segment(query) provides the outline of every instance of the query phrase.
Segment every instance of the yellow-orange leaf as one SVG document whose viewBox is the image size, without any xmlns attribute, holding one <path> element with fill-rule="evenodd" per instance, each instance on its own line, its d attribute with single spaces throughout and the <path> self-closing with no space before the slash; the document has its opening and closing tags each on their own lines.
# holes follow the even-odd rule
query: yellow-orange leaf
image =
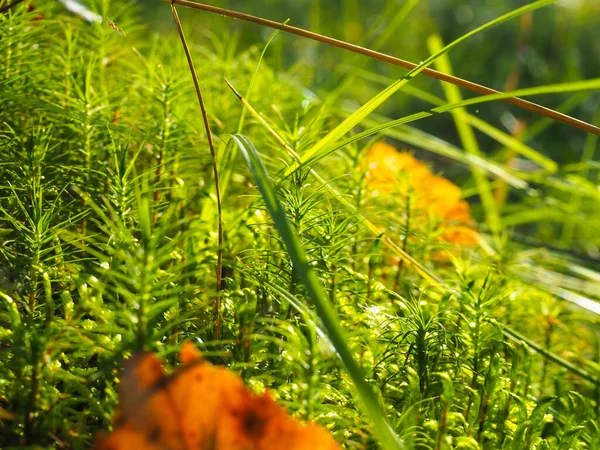
<svg viewBox="0 0 600 450">
<path fill-rule="evenodd" d="M 181 367 L 168 376 L 164 371 L 161 363 L 153 354 L 145 353 L 137 355 L 127 362 L 120 392 L 120 411 L 117 415 L 114 431 L 98 440 L 97 450 L 314 450 L 340 450 L 339 445 L 324 428 L 312 423 L 305 425 L 287 415 L 286 411 L 277 405 L 268 393 L 256 395 L 247 388 L 239 376 L 224 368 L 213 365 L 205 361 L 191 343 L 185 343 L 180 352 Z"/>
<path fill-rule="evenodd" d="M 371 147 L 365 156 L 366 174 L 366 185 L 372 198 L 384 195 L 405 197 L 410 195 L 412 207 L 417 211 L 422 211 L 439 222 L 441 238 L 445 241 L 461 245 L 475 245 L 479 242 L 477 232 L 471 228 L 474 224 L 468 203 L 461 199 L 462 193 L 459 187 L 446 178 L 432 174 L 428 167 L 407 151 L 399 151 L 392 146 L 379 141 Z M 417 218 L 413 217 L 411 221 L 418 222 Z"/>
</svg>

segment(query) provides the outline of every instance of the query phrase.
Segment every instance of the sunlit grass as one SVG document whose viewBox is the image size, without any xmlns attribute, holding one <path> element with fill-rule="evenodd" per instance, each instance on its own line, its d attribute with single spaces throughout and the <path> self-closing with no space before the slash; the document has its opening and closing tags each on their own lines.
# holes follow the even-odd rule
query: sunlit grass
<svg viewBox="0 0 600 450">
<path fill-rule="evenodd" d="M 519 131 L 483 119 L 471 107 L 514 96 L 562 95 L 564 113 L 597 101 L 598 79 L 571 79 L 465 100 L 455 88 L 426 91 L 412 79 L 429 64 L 444 72 L 462 68 L 449 49 L 460 49 L 470 37 L 554 2 L 543 0 L 503 14 L 446 46 L 432 38 L 430 57 L 404 78 L 374 72 L 368 61 L 353 60 L 338 88 L 323 92 L 303 83 L 302 73 L 276 67 L 283 54 L 275 33 L 262 45 L 247 48 L 228 35 L 217 36 L 184 26 L 207 113 L 203 121 L 185 53 L 175 29 L 159 34 L 142 26 L 127 3 L 95 1 L 98 13 L 117 25 L 88 23 L 53 2 L 16 6 L 0 19 L 0 447 L 89 448 L 97 431 L 110 429 L 117 401 L 122 359 L 140 350 L 154 350 L 171 365 L 183 340 L 195 341 L 207 359 L 238 371 L 254 390 L 267 389 L 296 416 L 324 424 L 345 448 L 471 449 L 600 448 L 600 351 L 598 320 L 600 292 L 596 137 L 583 138 L 580 158 L 561 159 L 538 143 L 550 125 L 540 117 Z M 418 6 L 412 1 L 396 12 L 383 18 L 363 37 L 381 49 Z M 421 109 L 401 112 L 381 109 L 395 99 L 417 98 Z M 455 136 L 419 129 L 431 117 L 445 122 Z M 598 113 L 580 117 L 598 126 Z M 213 133 L 214 145 L 209 148 L 206 124 Z M 346 4 L 348 21 L 357 13 Z"/>
</svg>

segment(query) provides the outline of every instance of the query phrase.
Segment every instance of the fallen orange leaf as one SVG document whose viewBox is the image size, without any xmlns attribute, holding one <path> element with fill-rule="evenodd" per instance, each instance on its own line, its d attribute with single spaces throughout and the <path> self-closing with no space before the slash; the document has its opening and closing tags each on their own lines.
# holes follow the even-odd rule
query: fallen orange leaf
<svg viewBox="0 0 600 450">
<path fill-rule="evenodd" d="M 181 367 L 169 375 L 165 373 L 160 360 L 150 353 L 139 354 L 127 361 L 120 391 L 120 410 L 117 414 L 114 431 L 98 439 L 97 450 L 340 450 L 340 446 L 324 428 L 312 423 L 305 425 L 287 415 L 286 411 L 277 405 L 268 393 L 256 395 L 247 388 L 240 377 L 225 368 L 213 365 L 203 360 L 192 343 L 183 344 L 180 354 Z"/>
<path fill-rule="evenodd" d="M 477 232 L 472 228 L 475 223 L 470 214 L 470 207 L 468 203 L 461 199 L 462 193 L 459 187 L 446 178 L 432 174 L 428 167 L 407 151 L 398 151 L 395 147 L 378 141 L 367 152 L 364 160 L 367 169 L 366 176 L 366 185 L 372 198 L 383 195 L 404 198 L 410 195 L 412 200 L 412 207 L 417 211 L 422 211 L 438 221 L 443 241 L 462 245 L 475 245 L 479 242 Z M 412 221 L 419 220 L 413 216 Z"/>
</svg>

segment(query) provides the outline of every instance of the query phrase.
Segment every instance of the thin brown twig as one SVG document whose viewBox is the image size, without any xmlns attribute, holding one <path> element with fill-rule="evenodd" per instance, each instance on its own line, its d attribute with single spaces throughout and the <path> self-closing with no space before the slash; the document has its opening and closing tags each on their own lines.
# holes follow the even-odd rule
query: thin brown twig
<svg viewBox="0 0 600 450">
<path fill-rule="evenodd" d="M 183 6 L 210 12 L 280 30 L 337 47 L 411 70 L 417 68 L 418 64 L 340 40 L 286 24 L 239 12 L 187 0 L 161 0 Z M 600 135 L 600 128 L 586 122 L 535 103 L 516 97 L 502 98 L 501 101 L 544 116 L 596 135 Z M 501 92 L 483 85 L 425 67 L 421 73 L 430 77 L 456 85 L 482 95 L 500 94 Z"/>
<path fill-rule="evenodd" d="M 220 339 L 221 331 L 220 302 L 220 294 L 222 277 L 223 259 L 223 228 L 221 198 L 217 158 L 212 135 L 204 102 L 196 71 L 189 48 L 187 44 L 181 23 L 173 1 L 171 1 L 171 8 L 175 22 L 180 36 L 194 84 L 200 107 L 206 132 L 212 160 L 212 164 L 216 190 L 216 198 L 218 214 L 218 239 L 217 266 L 216 270 L 217 274 L 216 291 L 217 291 L 213 306 L 214 318 L 213 339 Z"/>
</svg>

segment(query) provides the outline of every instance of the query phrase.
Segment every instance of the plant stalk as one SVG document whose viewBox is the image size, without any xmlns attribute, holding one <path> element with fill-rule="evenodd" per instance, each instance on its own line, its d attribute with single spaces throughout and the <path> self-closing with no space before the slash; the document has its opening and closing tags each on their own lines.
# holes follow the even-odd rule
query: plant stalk
<svg viewBox="0 0 600 450">
<path fill-rule="evenodd" d="M 214 314 L 213 339 L 220 339 L 221 333 L 221 323 L 220 306 L 221 300 L 220 296 L 222 276 L 223 258 L 223 228 L 221 198 L 218 167 L 217 158 L 214 143 L 202 94 L 195 68 L 189 47 L 186 41 L 181 22 L 175 7 L 175 2 L 171 0 L 171 8 L 176 26 L 185 52 L 189 67 L 193 80 L 203 119 L 212 160 L 213 173 L 215 181 L 216 199 L 218 214 L 218 245 L 217 256 L 216 279 L 216 296 L 214 300 L 213 310 Z"/>
</svg>

